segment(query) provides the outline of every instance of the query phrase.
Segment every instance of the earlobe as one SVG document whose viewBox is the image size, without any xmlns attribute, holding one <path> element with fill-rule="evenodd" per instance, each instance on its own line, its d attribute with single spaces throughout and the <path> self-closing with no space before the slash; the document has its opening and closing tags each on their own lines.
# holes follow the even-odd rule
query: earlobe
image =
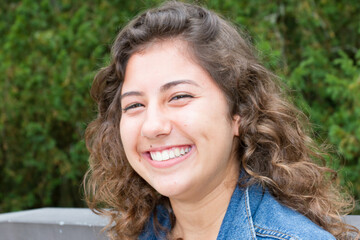
<svg viewBox="0 0 360 240">
<path fill-rule="evenodd" d="M 240 119 L 240 116 L 236 114 L 236 115 L 233 116 L 233 131 L 235 136 L 239 136 Z"/>
</svg>

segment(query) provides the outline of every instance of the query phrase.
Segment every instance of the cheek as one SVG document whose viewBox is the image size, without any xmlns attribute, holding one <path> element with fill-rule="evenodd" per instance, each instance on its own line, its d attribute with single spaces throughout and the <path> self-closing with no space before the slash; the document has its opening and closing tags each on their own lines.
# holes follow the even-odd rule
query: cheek
<svg viewBox="0 0 360 240">
<path fill-rule="evenodd" d="M 174 126 L 173 127 L 178 130 L 183 131 L 183 133 L 187 135 L 188 134 L 192 135 L 193 134 L 198 131 L 200 126 L 201 128 L 202 123 L 202 119 L 201 119 L 198 111 L 195 111 L 191 109 L 182 109 L 184 110 L 179 110 L 171 112 L 171 121 Z"/>
<path fill-rule="evenodd" d="M 208 108 L 203 105 L 200 107 L 195 107 L 191 109 L 187 109 L 183 111 L 179 111 L 173 115 L 173 121 L 176 125 L 181 127 L 177 128 L 186 136 L 197 144 L 201 144 L 197 147 L 203 146 L 204 143 L 208 144 L 212 144 L 218 136 L 219 134 L 224 133 L 228 131 L 227 127 L 230 124 L 226 121 L 226 117 L 221 116 L 221 113 L 216 114 L 212 108 Z M 224 127 L 226 123 L 226 130 Z"/>
<path fill-rule="evenodd" d="M 137 121 L 130 121 L 126 119 L 124 119 L 120 121 L 120 134 L 121 140 L 123 144 L 125 152 L 128 158 L 129 158 L 129 154 L 133 151 L 136 150 L 136 141 L 138 128 L 136 122 Z"/>
<path fill-rule="evenodd" d="M 135 121 L 130 121 L 125 119 L 120 122 L 120 133 L 121 139 L 126 157 L 129 163 L 134 170 L 141 175 L 139 171 L 139 156 L 137 151 L 138 137 L 137 132 L 137 128 L 138 128 Z"/>
</svg>

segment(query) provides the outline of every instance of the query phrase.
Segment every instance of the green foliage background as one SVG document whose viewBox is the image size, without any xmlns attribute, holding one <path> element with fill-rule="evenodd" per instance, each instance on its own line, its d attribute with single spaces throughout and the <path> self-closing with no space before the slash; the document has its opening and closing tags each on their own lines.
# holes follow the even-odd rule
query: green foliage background
<svg viewBox="0 0 360 240">
<path fill-rule="evenodd" d="M 88 1 L 62 0 L 39 0 L 5 1 L 0 2 L 0 212 L 11 211 L 48 206 L 63 206 L 84 207 L 80 186 L 83 175 L 87 168 L 87 153 L 83 139 L 85 126 L 96 116 L 96 107 L 88 95 L 95 72 L 107 62 L 111 43 L 119 29 L 138 12 L 160 3 L 162 1 L 97 0 Z M 252 37 L 252 41 L 257 48 L 264 64 L 276 72 L 290 87 L 298 105 L 309 117 L 314 126 L 314 132 L 319 142 L 326 141 L 335 146 L 334 161 L 331 166 L 339 171 L 342 184 L 350 189 L 360 200 L 360 13 L 360 0 L 303 0 L 299 1 L 235 0 L 209 0 L 200 2 L 216 11 L 237 24 Z M 359 203 L 356 213 L 360 212 Z"/>
</svg>

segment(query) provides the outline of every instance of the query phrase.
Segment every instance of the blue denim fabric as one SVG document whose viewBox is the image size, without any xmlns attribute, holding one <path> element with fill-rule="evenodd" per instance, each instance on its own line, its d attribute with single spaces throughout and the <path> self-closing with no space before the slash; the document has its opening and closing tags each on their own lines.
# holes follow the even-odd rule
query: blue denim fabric
<svg viewBox="0 0 360 240">
<path fill-rule="evenodd" d="M 263 240 L 272 240 L 276 239 L 287 240 L 335 240 L 335 237 L 323 229 L 301 214 L 279 203 L 273 198 L 269 192 L 263 191 L 261 187 L 256 186 L 252 186 L 246 189 L 236 188 L 233 194 L 225 216 L 223 220 L 217 240 L 226 240 L 247 239 L 252 240 L 256 239 Z M 152 217 L 144 231 L 139 238 L 141 240 L 150 240 L 165 239 L 165 234 L 161 231 L 157 238 L 153 230 Z M 157 215 L 160 223 L 164 226 L 169 229 L 170 227 L 169 217 L 164 209 L 160 207 Z"/>
</svg>

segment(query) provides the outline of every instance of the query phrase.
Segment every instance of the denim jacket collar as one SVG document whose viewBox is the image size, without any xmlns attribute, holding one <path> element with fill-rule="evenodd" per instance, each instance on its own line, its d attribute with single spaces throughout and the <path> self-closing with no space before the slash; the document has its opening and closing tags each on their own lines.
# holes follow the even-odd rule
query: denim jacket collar
<svg viewBox="0 0 360 240">
<path fill-rule="evenodd" d="M 249 196 L 249 190 L 247 187 L 244 191 L 237 187 L 236 187 L 230 201 L 226 214 L 224 218 L 218 235 L 217 240 L 223 240 L 227 239 L 229 240 L 234 239 L 238 239 L 240 235 L 242 239 L 256 239 L 256 235 L 252 218 L 252 212 L 250 207 Z"/>
<path fill-rule="evenodd" d="M 269 192 L 258 185 L 253 185 L 247 188 L 236 187 L 231 198 L 228 208 L 221 225 L 217 240 L 232 240 L 236 239 L 255 240 L 260 236 L 269 239 L 298 240 L 310 240 L 314 239 L 321 240 L 336 240 L 333 236 L 301 214 L 279 203 Z M 153 240 L 166 239 L 166 233 L 162 232 L 156 235 L 154 230 L 153 217 L 151 217 L 143 232 L 138 239 L 143 240 Z M 168 213 L 162 206 L 157 207 L 157 215 L 159 223 L 167 229 L 171 229 Z"/>
</svg>

